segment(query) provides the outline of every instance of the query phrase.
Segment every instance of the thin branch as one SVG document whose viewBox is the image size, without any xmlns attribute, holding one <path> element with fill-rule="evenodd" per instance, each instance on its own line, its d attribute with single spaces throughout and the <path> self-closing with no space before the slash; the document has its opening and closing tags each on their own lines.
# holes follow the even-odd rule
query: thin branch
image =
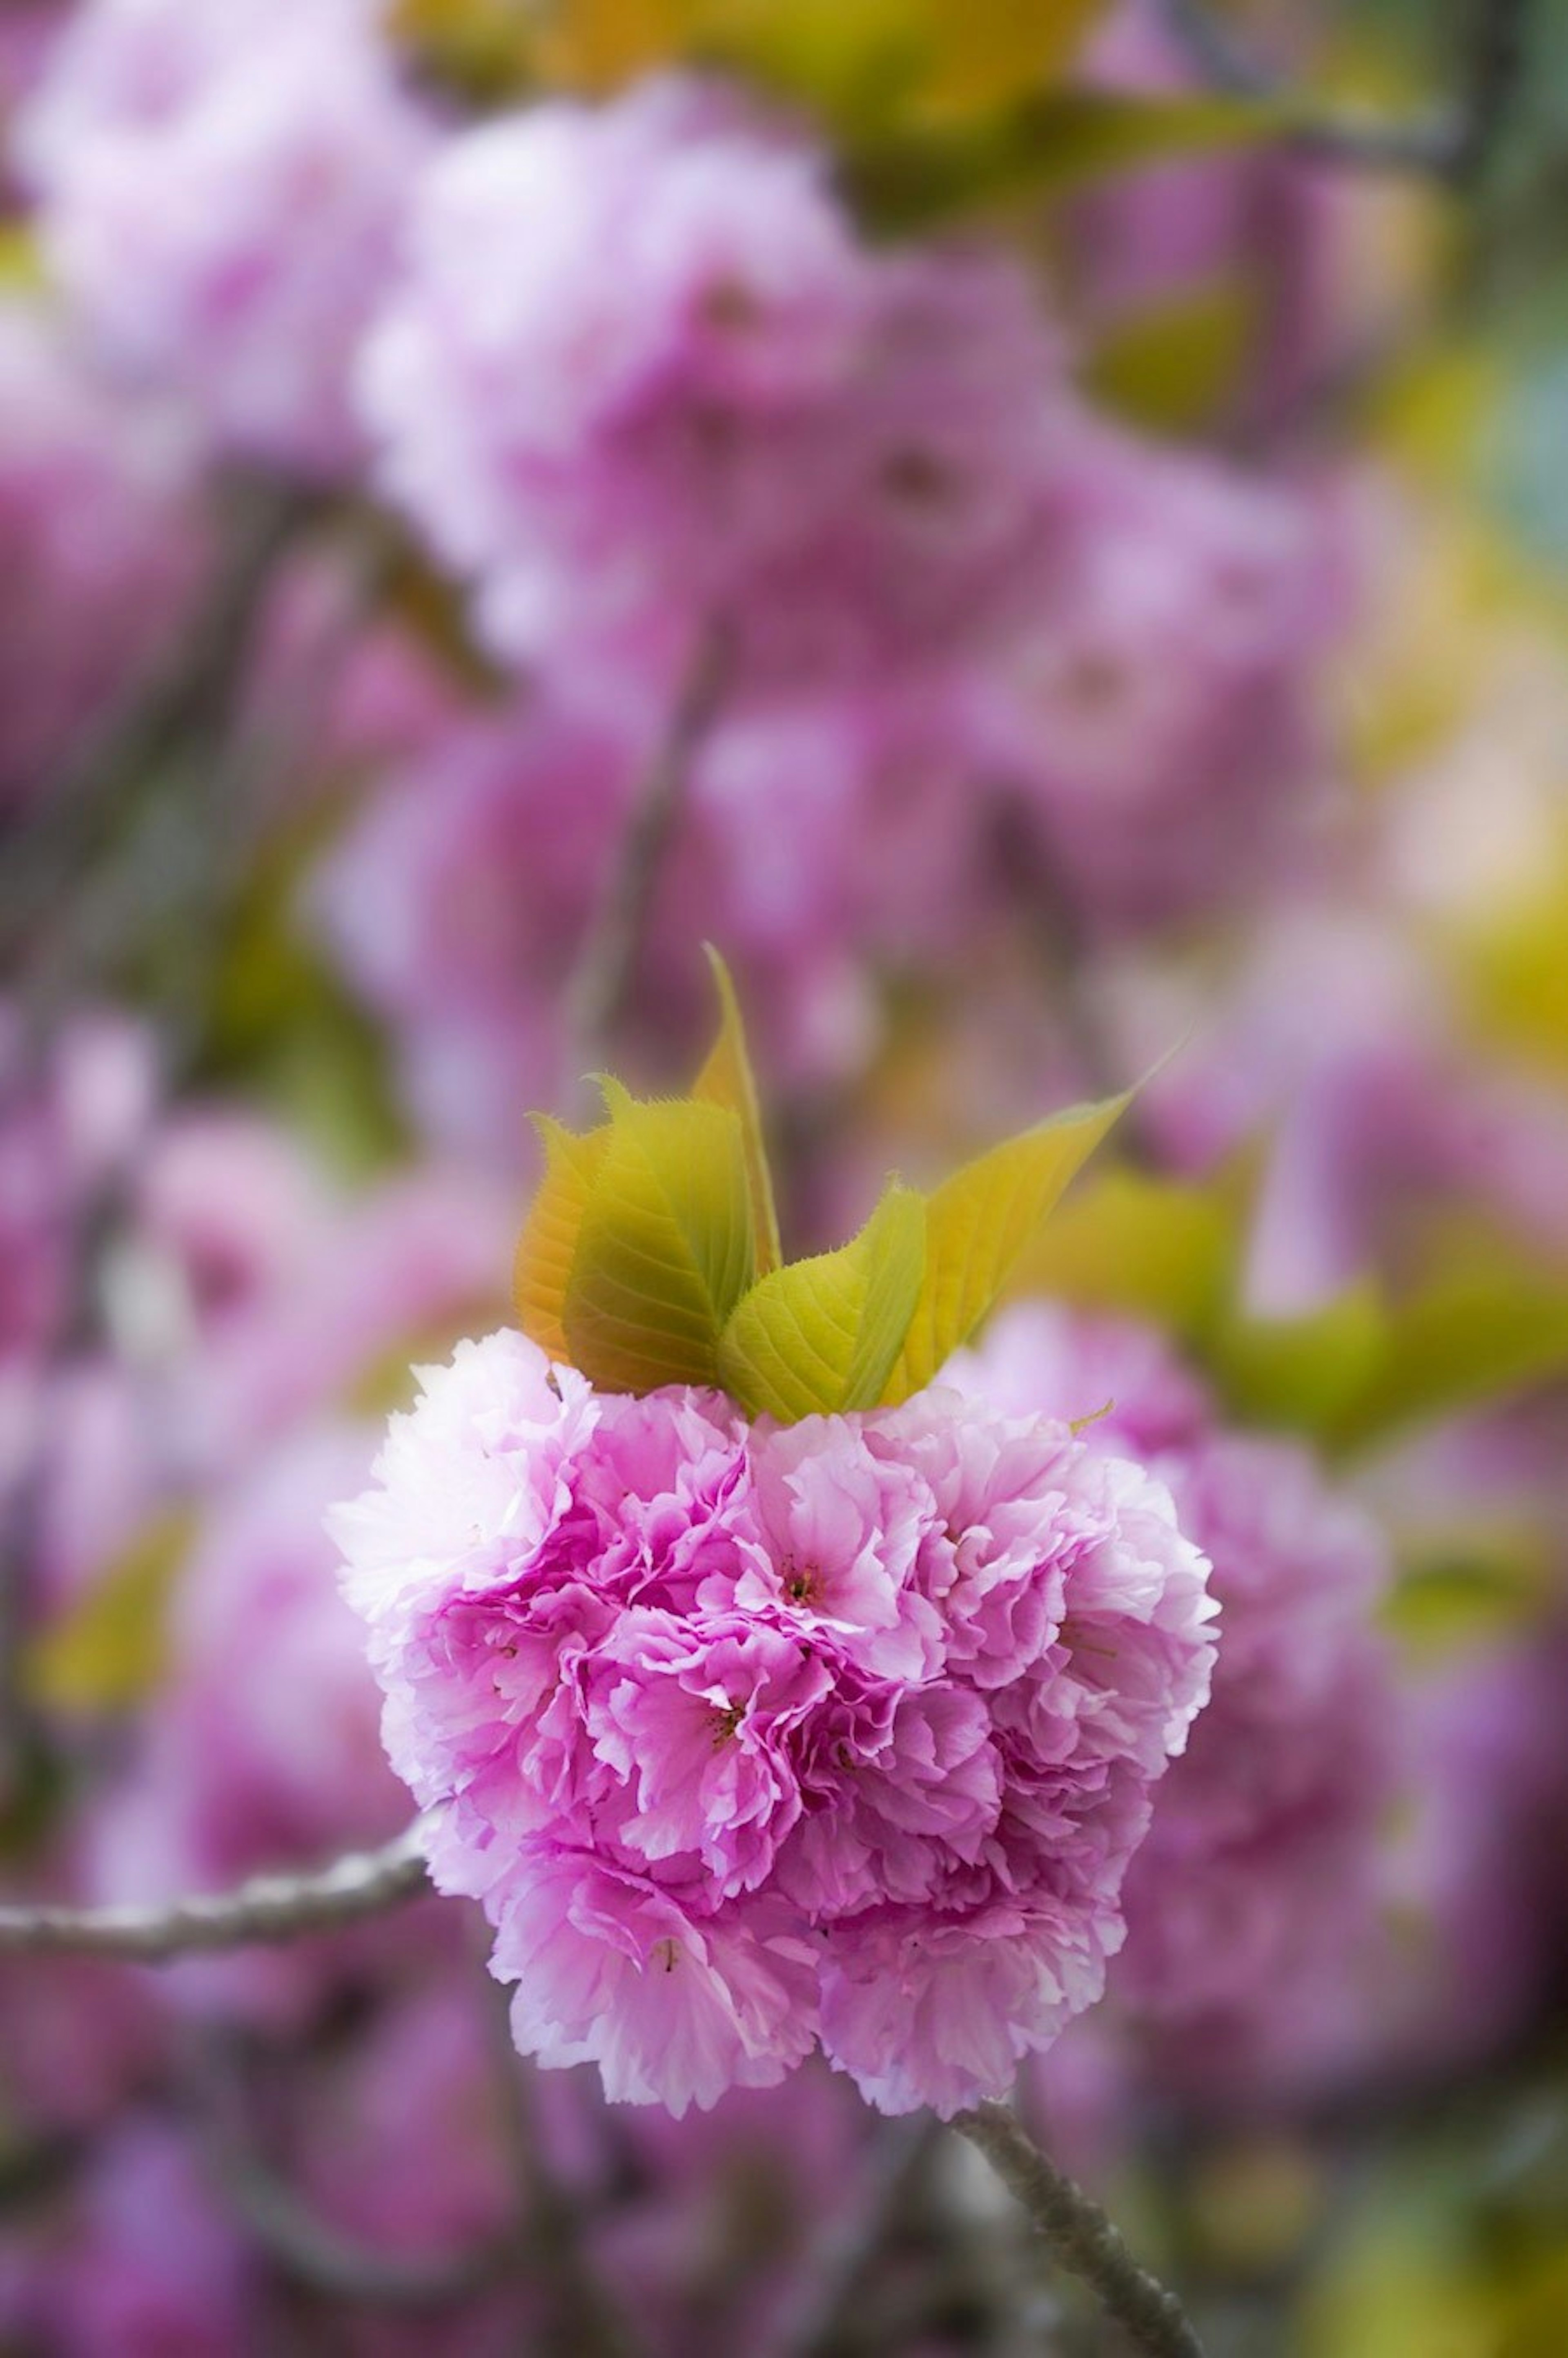
<svg viewBox="0 0 1568 2358">
<path fill-rule="evenodd" d="M 695 757 L 716 719 L 730 672 L 727 633 L 714 626 L 706 634 L 626 826 L 600 907 L 591 924 L 565 994 L 569 1035 L 589 1062 L 600 1055 L 625 1007 L 664 860 L 675 830 Z"/>
<path fill-rule="evenodd" d="M 92 1955 L 152 1963 L 169 1962 L 192 1952 L 276 1942 L 330 1931 L 398 1905 L 427 1887 L 422 1823 L 417 1820 L 394 1840 L 375 1851 L 350 1854 L 314 1874 L 258 1876 L 224 1893 L 188 1897 L 163 1907 L 112 1907 L 81 1909 L 60 1907 L 0 1906 L 0 1953 Z"/>
<path fill-rule="evenodd" d="M 1072 2181 L 1062 2174 L 1033 2143 L 1007 2105 L 987 2103 L 955 2116 L 951 2125 L 980 2151 L 1018 2201 L 1058 2263 L 1090 2285 L 1106 2310 L 1152 2358 L 1205 2358 L 1203 2345 L 1176 2297 L 1134 2260 L 1112 2220 Z"/>
<path fill-rule="evenodd" d="M 1306 153 L 1367 169 L 1420 173 L 1459 187 L 1469 187 L 1486 172 L 1522 82 L 1530 0 L 1473 0 L 1462 75 L 1463 97 L 1424 117 L 1400 121 L 1345 109 L 1320 109 L 1299 98 L 1217 18 L 1206 0 L 1165 0 L 1165 20 L 1191 61 L 1209 86 L 1238 97 L 1278 104 L 1286 110 L 1285 134 L 1292 144 Z"/>
<path fill-rule="evenodd" d="M 485 2289 L 514 2269 L 515 2251 L 512 2238 L 493 2238 L 453 2257 L 414 2262 L 378 2253 L 323 2223 L 299 2196 L 253 2158 L 227 2150 L 214 2157 L 216 2180 L 239 2220 L 281 2271 L 302 2288 L 335 2299 L 363 2305 L 421 2309 L 451 2306 Z"/>
<path fill-rule="evenodd" d="M 36 817 L 17 831 L 0 885 L 0 957 L 9 958 L 41 927 L 51 930 L 58 921 L 58 897 L 80 873 L 120 807 L 188 736 L 208 734 L 224 713 L 253 644 L 257 620 L 281 559 L 312 510 L 306 494 L 265 481 L 243 480 L 232 487 L 226 540 L 219 568 L 191 626 L 168 658 L 92 734 L 73 766 L 56 783 Z"/>
</svg>

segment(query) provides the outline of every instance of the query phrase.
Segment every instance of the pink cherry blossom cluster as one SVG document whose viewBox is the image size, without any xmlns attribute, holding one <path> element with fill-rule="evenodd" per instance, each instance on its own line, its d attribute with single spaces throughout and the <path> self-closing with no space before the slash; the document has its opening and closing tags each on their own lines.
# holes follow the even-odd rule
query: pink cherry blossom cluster
<svg viewBox="0 0 1568 2358">
<path fill-rule="evenodd" d="M 1003 1312 L 980 1345 L 952 1362 L 946 1379 L 1005 1412 L 1097 1417 L 1083 1437 L 1090 1451 L 1134 1455 L 1170 1487 L 1183 1530 L 1208 1555 L 1224 1628 L 1209 1704 L 1157 1799 L 1149 1834 L 1130 1866 L 1124 1892 L 1129 1940 L 1111 1977 L 1110 1996 L 1145 2028 L 1166 2072 L 1215 2092 L 1250 2072 L 1307 2071 L 1316 2022 L 1352 2012 L 1377 1952 L 1384 1836 L 1401 1761 L 1397 1666 L 1372 1617 L 1393 1576 L 1387 1541 L 1368 1514 L 1329 1485 L 1310 1452 L 1296 1442 L 1226 1430 L 1211 1398 L 1155 1329 L 1029 1303 Z"/>
<path fill-rule="evenodd" d="M 375 1488 L 336 1518 L 350 1597 L 370 1622 L 391 1759 L 432 1816 L 430 1863 L 441 1887 L 481 1898 L 497 1933 L 492 1970 L 518 1985 L 512 2015 L 518 2047 L 554 2065 L 596 2060 L 612 2099 L 708 2107 L 730 2085 L 772 2086 L 820 2043 L 881 2109 L 952 2111 L 1010 2086 L 1017 2062 L 1097 1996 L 1122 1930 L 1118 1893 L 1157 1780 L 1206 1694 L 1212 1643 L 1205 1559 L 1178 1531 L 1167 1492 L 1132 1463 L 1092 1453 L 1054 1422 L 1003 1419 L 946 1390 L 926 1390 L 902 1409 L 753 1428 L 719 1395 L 602 1396 L 513 1331 L 462 1347 L 389 1435 Z"/>
<path fill-rule="evenodd" d="M 222 446 L 314 471 L 341 468 L 358 448 L 348 393 L 349 362 L 393 262 L 405 195 L 432 135 L 423 110 L 400 84 L 379 0 L 230 0 L 193 8 L 181 0 L 98 0 L 73 18 L 22 117 L 16 146 L 51 268 L 97 350 L 117 373 L 176 395 Z"/>
<path fill-rule="evenodd" d="M 827 186 L 827 157 L 719 86 L 667 78 L 601 108 L 556 102 L 455 135 L 423 178 L 410 222 L 408 262 L 367 343 L 359 377 L 385 482 L 446 559 L 476 582 L 486 633 L 504 654 L 666 685 L 720 619 L 752 679 L 792 687 L 956 659 L 1015 617 L 1051 554 L 1045 521 L 1071 417 L 1060 350 L 1020 268 L 996 255 L 867 248 Z"/>
</svg>

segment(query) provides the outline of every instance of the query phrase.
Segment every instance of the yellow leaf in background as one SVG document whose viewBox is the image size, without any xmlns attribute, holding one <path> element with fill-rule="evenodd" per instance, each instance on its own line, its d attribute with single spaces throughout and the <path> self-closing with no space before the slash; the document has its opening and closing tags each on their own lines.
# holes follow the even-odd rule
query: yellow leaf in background
<svg viewBox="0 0 1568 2358">
<path fill-rule="evenodd" d="M 70 1712 L 116 1712 L 135 1706 L 156 1689 L 165 1671 L 168 1606 L 196 1529 L 191 1511 L 177 1508 L 152 1520 L 63 1621 L 44 1631 L 28 1650 L 23 1676 L 28 1695 L 46 1707 Z"/>
<path fill-rule="evenodd" d="M 1501 1516 L 1489 1521 L 1454 1525 L 1440 1533 L 1399 1531 L 1400 1576 L 1380 1614 L 1382 1623 L 1411 1657 L 1426 1661 L 1472 1650 L 1521 1633 L 1552 1609 L 1555 1588 L 1555 1559 L 1541 1526 Z"/>
<path fill-rule="evenodd" d="M 871 1407 L 881 1398 L 919 1298 L 925 1264 L 926 1207 L 916 1192 L 892 1183 L 870 1219 L 853 1241 L 831 1252 L 789 1265 L 762 1279 L 740 1303 L 725 1330 L 719 1351 L 719 1376 L 724 1387 L 753 1414 L 767 1413 L 780 1420 Z"/>
<path fill-rule="evenodd" d="M 1065 1187 L 1130 1102 L 1130 1092 L 1097 1104 L 1071 1108 L 965 1165 L 936 1190 L 928 1200 L 925 1280 L 903 1349 L 882 1398 L 895 1403 L 930 1382 L 948 1357 L 970 1337 L 998 1301 L 1020 1257 Z"/>
<path fill-rule="evenodd" d="M 41 289 L 46 282 L 37 236 L 24 219 L 0 222 L 0 287 L 11 292 L 33 293 Z"/>
<path fill-rule="evenodd" d="M 546 1116 L 533 1117 L 546 1154 L 546 1170 L 517 1244 L 514 1270 L 514 1299 L 520 1326 L 552 1359 L 566 1363 L 570 1357 L 564 1324 L 566 1302 L 591 1187 L 609 1147 L 609 1125 L 579 1138 Z"/>
<path fill-rule="evenodd" d="M 840 179 L 857 212 L 873 228 L 888 233 L 917 233 L 1002 208 L 1052 198 L 1108 175 L 1136 171 L 1199 154 L 1253 145 L 1279 136 L 1279 112 L 1266 103 L 1214 97 L 1148 99 L 1067 87 L 1017 99 L 986 115 L 927 124 L 903 118 L 848 137 Z"/>
<path fill-rule="evenodd" d="M 1568 1073 L 1568 832 L 1566 828 L 1522 898 L 1510 896 L 1454 922 L 1445 946 L 1475 1022 L 1489 1041 L 1505 1045 L 1552 1075 Z"/>
<path fill-rule="evenodd" d="M 1315 1433 L 1333 1428 L 1365 1390 L 1381 1364 L 1390 1341 L 1389 1314 L 1377 1287 L 1363 1282 L 1307 1314 L 1286 1319 L 1238 1314 L 1225 1318 L 1210 1338 L 1206 1355 L 1210 1373 L 1228 1409 L 1242 1422 Z"/>
<path fill-rule="evenodd" d="M 881 120 L 898 111 L 919 81 L 925 62 L 924 28 L 920 20 L 925 0 L 854 0 L 850 6 L 842 0 L 697 0 L 696 34 L 698 51 L 758 80 L 762 86 L 822 112 L 835 124 Z"/>
<path fill-rule="evenodd" d="M 533 77 L 532 54 L 540 19 L 537 0 L 396 0 L 390 23 L 394 38 L 412 52 L 422 67 L 470 100 L 493 103 L 523 92 Z"/>
<path fill-rule="evenodd" d="M 1343 1448 L 1365 1448 L 1411 1423 L 1438 1419 L 1568 1373 L 1568 1280 L 1546 1275 L 1538 1265 L 1510 1261 L 1500 1249 L 1468 1268 L 1444 1267 L 1424 1287 L 1390 1310 L 1385 1342 L 1366 1383 L 1326 1424 L 1325 1436 Z"/>
<path fill-rule="evenodd" d="M 925 111 L 969 113 L 1058 81 L 1074 63 L 1093 22 L 1106 12 L 1106 0 L 1044 0 L 1033 8 L 1016 0 L 925 0 L 916 13 L 925 27 L 926 68 L 921 92 Z"/>
<path fill-rule="evenodd" d="M 737 1116 L 741 1127 L 753 1218 L 755 1269 L 760 1277 L 778 1268 L 783 1258 L 773 1191 L 762 1129 L 761 1109 L 738 1000 L 726 963 L 710 944 L 705 948 L 720 1001 L 721 1023 L 719 1036 L 691 1090 L 695 1098 L 726 1107 Z"/>
<path fill-rule="evenodd" d="M 1253 350 L 1260 321 L 1258 290 L 1238 278 L 1227 278 L 1140 309 L 1101 336 L 1083 373 L 1086 386 L 1094 398 L 1148 431 L 1179 435 L 1191 434 L 1212 423 L 1236 389 Z"/>
<path fill-rule="evenodd" d="M 602 1083 L 611 1117 L 603 1152 L 589 1177 L 561 1316 L 570 1362 L 603 1390 L 640 1392 L 668 1383 L 715 1384 L 719 1334 L 754 1276 L 754 1247 L 745 1148 L 741 1121 L 728 1108 L 689 1100 L 640 1103 L 609 1078 Z"/>
<path fill-rule="evenodd" d="M 549 0 L 530 9 L 534 20 L 533 59 L 537 71 L 548 81 L 594 92 L 610 92 L 624 81 L 676 59 L 687 50 L 705 12 L 699 0 Z"/>
<path fill-rule="evenodd" d="M 1146 1317 L 1189 1345 L 1212 1330 L 1233 1285 L 1242 1238 L 1242 1215 L 1227 1184 L 1191 1184 L 1117 1166 L 1087 1182 L 1028 1245 L 1015 1268 L 1009 1293 L 1045 1293 L 1077 1307 Z"/>
</svg>

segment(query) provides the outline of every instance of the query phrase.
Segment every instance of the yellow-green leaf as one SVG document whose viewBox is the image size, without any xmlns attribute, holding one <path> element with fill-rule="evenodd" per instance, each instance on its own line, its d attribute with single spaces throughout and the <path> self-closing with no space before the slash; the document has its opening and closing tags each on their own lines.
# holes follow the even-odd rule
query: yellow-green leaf
<svg viewBox="0 0 1568 2358">
<path fill-rule="evenodd" d="M 1120 1167 L 1106 1170 L 1076 1192 L 1023 1251 L 1009 1291 L 1047 1294 L 1077 1307 L 1147 1317 L 1189 1345 L 1207 1336 L 1229 1294 L 1242 1239 L 1241 1214 L 1220 1186 L 1193 1184 Z"/>
<path fill-rule="evenodd" d="M 1076 1173 L 1124 1110 L 1130 1097 L 1125 1094 L 1096 1104 L 1071 1108 L 969 1163 L 941 1185 L 928 1201 L 925 1279 L 908 1331 L 882 1398 L 896 1403 L 931 1381 L 946 1358 L 971 1336 L 996 1303 L 1018 1259 Z"/>
<path fill-rule="evenodd" d="M 24 1671 L 27 1694 L 47 1707 L 71 1712 L 115 1712 L 140 1704 L 157 1686 L 165 1670 L 167 1610 L 175 1581 L 188 1553 L 195 1521 L 188 1509 L 174 1509 L 150 1522 L 64 1620 L 43 1632 L 30 1649 Z"/>
<path fill-rule="evenodd" d="M 808 1415 L 871 1407 L 881 1399 L 920 1294 L 925 1261 L 925 1206 L 916 1192 L 893 1183 L 859 1235 L 843 1248 L 778 1270 L 762 1280 L 742 1301 L 725 1330 L 719 1351 L 719 1380 L 748 1410 L 788 1422 Z"/>
<path fill-rule="evenodd" d="M 1044 5 L 1021 5 L 1018 0 L 925 0 L 920 12 L 927 21 L 928 64 L 922 97 L 928 110 L 973 110 L 1056 81 L 1068 70 L 1094 19 L 1105 12 L 1106 0 L 1044 0 Z"/>
<path fill-rule="evenodd" d="M 1387 1342 L 1368 1379 L 1332 1424 L 1330 1436 L 1344 1446 L 1364 1447 L 1411 1423 L 1439 1418 L 1568 1374 L 1568 1282 L 1526 1262 L 1511 1267 L 1500 1252 L 1491 1263 L 1444 1271 L 1391 1313 Z"/>
<path fill-rule="evenodd" d="M 564 1323 L 566 1301 L 591 1189 L 609 1146 L 611 1132 L 608 1124 L 584 1136 L 575 1136 L 547 1116 L 533 1117 L 546 1154 L 546 1170 L 517 1244 L 514 1268 L 514 1299 L 520 1327 L 554 1360 L 565 1362 L 570 1357 Z"/>
<path fill-rule="evenodd" d="M 1051 89 L 1015 102 L 982 118 L 911 127 L 906 124 L 850 145 L 843 172 L 848 196 L 866 221 L 884 232 L 908 234 L 1003 206 L 1057 195 L 1100 178 L 1147 168 L 1202 153 L 1259 144 L 1280 135 L 1283 117 L 1266 103 L 1221 97 L 1152 99 L 1078 89 Z"/>
<path fill-rule="evenodd" d="M 1419 1660 L 1439 1660 L 1521 1636 L 1551 1612 L 1556 1569 L 1543 1531 L 1522 1514 L 1487 1520 L 1462 1521 L 1440 1533 L 1418 1534 L 1413 1541 L 1401 1535 L 1400 1578 L 1379 1612 L 1381 1621 L 1410 1656 Z"/>
<path fill-rule="evenodd" d="M 554 0 L 546 9 L 534 12 L 536 27 L 533 59 L 538 70 L 550 80 L 601 92 L 674 59 L 687 46 L 700 11 L 695 0 Z"/>
<path fill-rule="evenodd" d="M 1226 277 L 1184 292 L 1178 298 L 1143 307 L 1103 334 L 1088 362 L 1084 382 L 1096 399 L 1147 430 L 1170 435 L 1191 434 L 1209 423 L 1234 392 L 1253 345 L 1260 321 L 1257 290 L 1238 277 Z"/>
<path fill-rule="evenodd" d="M 24 220 L 0 222 L 0 287 L 9 292 L 36 293 L 45 286 L 45 276 L 36 233 Z"/>
<path fill-rule="evenodd" d="M 729 1108 L 741 1122 L 752 1204 L 756 1271 L 760 1277 L 780 1267 L 782 1252 L 773 1191 L 762 1130 L 760 1104 L 737 996 L 726 963 L 711 945 L 704 945 L 720 1001 L 721 1023 L 719 1036 L 691 1090 L 694 1098 Z"/>
<path fill-rule="evenodd" d="M 561 1318 L 568 1359 L 603 1390 L 640 1392 L 668 1383 L 717 1383 L 719 1338 L 730 1314 L 753 1280 L 755 1263 L 745 1146 L 740 1120 L 727 1108 L 689 1099 L 642 1104 L 608 1078 L 602 1083 L 611 1120 L 581 1210 Z"/>
<path fill-rule="evenodd" d="M 1229 1409 L 1242 1422 L 1317 1433 L 1332 1428 L 1368 1383 L 1389 1345 L 1388 1312 L 1378 1287 L 1362 1282 L 1306 1314 L 1287 1318 L 1235 1315 L 1223 1322 L 1210 1340 L 1210 1369 Z"/>
</svg>

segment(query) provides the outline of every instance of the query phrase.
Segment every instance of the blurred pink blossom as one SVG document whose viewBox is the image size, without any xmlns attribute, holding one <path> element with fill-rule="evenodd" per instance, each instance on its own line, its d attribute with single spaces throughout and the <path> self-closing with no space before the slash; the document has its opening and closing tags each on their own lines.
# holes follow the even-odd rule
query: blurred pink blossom
<svg viewBox="0 0 1568 2358">
<path fill-rule="evenodd" d="M 231 0 L 193 9 L 182 0 L 91 0 L 69 27 L 17 127 L 17 147 L 50 267 L 98 352 L 128 379 L 175 395 L 224 447 L 312 471 L 340 469 L 356 450 L 345 380 L 361 330 L 393 261 L 406 192 L 431 140 L 425 116 L 399 83 L 378 0 Z"/>
<path fill-rule="evenodd" d="M 1136 2024 L 1162 2074 L 1206 2094 L 1294 2068 L 1303 2022 L 1322 2007 L 1321 1991 L 1354 1990 L 1379 1943 L 1385 1826 L 1404 1760 L 1394 1663 L 1372 1620 L 1392 1578 L 1389 1550 L 1369 1516 L 1331 1487 L 1300 1444 L 1224 1430 L 1204 1391 L 1153 1329 L 1024 1303 L 1001 1313 L 982 1342 L 950 1366 L 947 1378 L 1002 1412 L 1095 1417 L 1083 1436 L 1090 1451 L 1136 1451 L 1170 1487 L 1183 1529 L 1208 1554 L 1222 1619 L 1211 1699 L 1183 1757 L 1156 1790 L 1151 1831 L 1130 1864 L 1123 1894 L 1129 1939 L 1109 1976 L 1110 1997 Z"/>
</svg>

